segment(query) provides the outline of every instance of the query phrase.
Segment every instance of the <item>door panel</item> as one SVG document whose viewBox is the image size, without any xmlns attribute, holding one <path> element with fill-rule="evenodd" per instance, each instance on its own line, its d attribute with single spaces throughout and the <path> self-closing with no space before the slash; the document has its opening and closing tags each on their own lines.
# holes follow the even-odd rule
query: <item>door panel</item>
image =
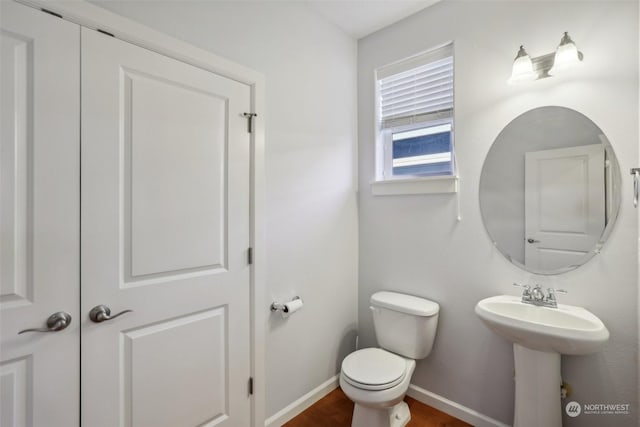
<svg viewBox="0 0 640 427">
<path fill-rule="evenodd" d="M 130 135 L 125 135 L 125 149 L 130 155 L 130 163 L 126 174 L 125 187 L 131 188 L 130 209 L 124 209 L 131 214 L 130 236 L 125 236 L 132 244 L 131 273 L 134 279 L 141 276 L 224 265 L 224 253 L 226 249 L 225 228 L 225 170 L 226 130 L 224 126 L 210 126 L 208 122 L 225 123 L 227 119 L 227 101 L 214 93 L 182 86 L 180 82 L 161 80 L 125 71 L 125 98 L 131 111 L 125 112 L 124 126 L 131 129 Z"/>
<path fill-rule="evenodd" d="M 249 135 L 242 113 L 250 111 L 250 91 L 248 86 L 90 30 L 82 29 L 82 258 L 81 273 L 83 286 L 82 301 L 82 424 L 90 427 L 249 426 L 250 414 L 248 387 L 250 353 L 249 332 L 249 291 L 250 269 L 246 262 L 249 243 Z M 107 304 L 115 314 L 126 309 L 134 311 L 97 324 L 86 317 L 94 305 Z"/>
<path fill-rule="evenodd" d="M 587 252 L 593 250 L 605 227 L 604 148 L 599 144 L 525 153 L 525 265 L 538 269 L 551 270 L 571 265 L 578 265 Z"/>
<path fill-rule="evenodd" d="M 133 426 L 173 427 L 178 425 L 199 426 L 205 420 L 209 420 L 208 425 L 215 425 L 225 420 L 228 415 L 226 369 L 228 361 L 226 350 L 227 333 L 226 306 L 208 310 L 124 332 L 125 371 L 131 385 L 124 390 L 132 394 L 124 398 L 131 403 Z M 189 369 L 175 369 L 183 365 Z M 177 389 L 189 392 L 176 393 Z"/>
<path fill-rule="evenodd" d="M 5 426 L 70 427 L 79 425 L 79 204 L 79 116 L 80 26 L 11 1 L 1 1 L 0 6 L 0 230 L 0 425 Z M 48 316 L 63 310 L 72 316 L 71 325 L 57 332 L 30 332 L 18 335 L 19 330 L 44 327 Z"/>
</svg>

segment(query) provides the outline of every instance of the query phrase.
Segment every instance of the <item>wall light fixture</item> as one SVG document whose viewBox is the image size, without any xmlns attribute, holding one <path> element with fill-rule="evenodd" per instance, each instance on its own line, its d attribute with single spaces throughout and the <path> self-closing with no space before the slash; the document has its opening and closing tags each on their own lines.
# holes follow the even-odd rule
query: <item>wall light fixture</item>
<svg viewBox="0 0 640 427">
<path fill-rule="evenodd" d="M 555 52 L 532 58 L 528 55 L 523 46 L 520 46 L 513 64 L 512 73 L 508 83 L 513 84 L 545 78 L 562 73 L 580 63 L 583 59 L 583 54 L 579 52 L 575 44 L 567 32 L 565 32 Z"/>
</svg>

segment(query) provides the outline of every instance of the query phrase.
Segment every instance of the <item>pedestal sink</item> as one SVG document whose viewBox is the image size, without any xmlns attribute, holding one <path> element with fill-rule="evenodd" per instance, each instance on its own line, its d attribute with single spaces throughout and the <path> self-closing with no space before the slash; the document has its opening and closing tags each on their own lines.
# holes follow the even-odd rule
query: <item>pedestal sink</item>
<svg viewBox="0 0 640 427">
<path fill-rule="evenodd" d="M 475 312 L 488 327 L 503 337 L 513 342 L 516 380 L 514 427 L 562 427 L 562 415 L 560 393 L 561 378 L 560 369 L 560 355 L 582 355 L 597 352 L 607 341 L 609 337 L 608 330 L 599 318 L 584 308 L 561 304 L 554 308 L 545 307 L 522 303 L 520 297 L 505 295 L 483 299 L 475 306 Z"/>
</svg>

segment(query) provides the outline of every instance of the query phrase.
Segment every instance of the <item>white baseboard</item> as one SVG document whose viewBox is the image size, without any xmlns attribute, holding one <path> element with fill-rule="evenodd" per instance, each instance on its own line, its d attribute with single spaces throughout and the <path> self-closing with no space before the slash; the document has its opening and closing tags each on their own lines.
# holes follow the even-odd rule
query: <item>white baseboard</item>
<svg viewBox="0 0 640 427">
<path fill-rule="evenodd" d="M 423 403 L 477 427 L 509 427 L 508 425 L 478 412 L 415 385 L 411 384 L 407 393 L 407 395 Z"/>
<path fill-rule="evenodd" d="M 338 387 L 339 381 L 339 375 L 335 375 L 335 376 L 326 381 L 272 416 L 265 421 L 265 427 L 280 427 L 285 423 L 289 421 L 312 405 Z"/>
</svg>

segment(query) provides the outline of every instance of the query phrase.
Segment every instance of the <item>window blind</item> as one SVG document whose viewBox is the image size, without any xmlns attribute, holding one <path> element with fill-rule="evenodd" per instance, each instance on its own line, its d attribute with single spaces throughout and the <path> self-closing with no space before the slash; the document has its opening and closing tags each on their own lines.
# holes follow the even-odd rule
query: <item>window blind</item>
<svg viewBox="0 0 640 427">
<path fill-rule="evenodd" d="M 410 64 L 414 67 L 391 74 L 387 71 L 378 74 L 379 116 L 382 128 L 387 128 L 453 117 L 453 59 L 452 46 L 449 45 L 424 55 L 423 61 L 415 58 L 411 59 Z M 394 64 L 393 68 L 397 70 L 402 68 L 402 64 Z M 416 62 L 422 62 L 420 66 L 415 66 Z"/>
</svg>

